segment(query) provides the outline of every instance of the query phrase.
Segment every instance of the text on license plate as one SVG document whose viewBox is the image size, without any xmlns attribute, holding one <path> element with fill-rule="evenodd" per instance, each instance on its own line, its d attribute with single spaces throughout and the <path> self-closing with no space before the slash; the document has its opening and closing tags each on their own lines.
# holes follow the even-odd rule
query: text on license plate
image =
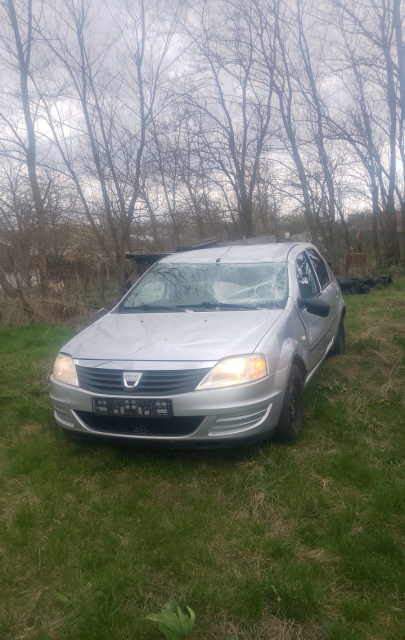
<svg viewBox="0 0 405 640">
<path fill-rule="evenodd" d="M 94 413 L 105 415 L 130 416 L 155 417 L 171 417 L 173 414 L 172 401 L 165 399 L 161 400 L 147 399 L 136 399 L 130 398 L 126 399 L 116 398 L 93 398 L 92 401 Z"/>
</svg>

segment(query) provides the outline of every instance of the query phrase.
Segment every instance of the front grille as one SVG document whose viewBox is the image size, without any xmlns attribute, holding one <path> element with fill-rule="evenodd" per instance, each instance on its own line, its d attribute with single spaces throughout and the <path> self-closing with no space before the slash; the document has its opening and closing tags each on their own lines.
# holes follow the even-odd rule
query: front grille
<svg viewBox="0 0 405 640">
<path fill-rule="evenodd" d="M 186 436 L 194 433 L 205 418 L 201 416 L 175 417 L 161 419 L 157 418 L 148 418 L 109 416 L 98 415 L 91 412 L 77 411 L 75 413 L 88 428 L 94 431 L 127 435 L 155 436 L 166 437 Z"/>
<path fill-rule="evenodd" d="M 123 371 L 116 369 L 107 369 L 76 366 L 79 384 L 81 388 L 98 394 L 111 395 L 116 395 L 129 394 L 133 396 L 163 396 L 176 395 L 193 391 L 210 369 L 167 370 L 159 371 L 141 371 L 142 375 L 141 379 L 137 387 L 130 389 L 125 388 L 123 384 Z"/>
</svg>

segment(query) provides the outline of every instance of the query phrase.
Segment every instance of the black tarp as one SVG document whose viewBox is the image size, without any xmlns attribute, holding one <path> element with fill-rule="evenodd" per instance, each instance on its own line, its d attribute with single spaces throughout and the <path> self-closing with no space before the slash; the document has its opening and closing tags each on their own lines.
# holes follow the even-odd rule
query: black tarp
<svg viewBox="0 0 405 640">
<path fill-rule="evenodd" d="M 380 286 L 385 287 L 392 283 L 391 275 L 386 277 L 380 277 L 375 279 L 371 278 L 358 278 L 354 277 L 340 278 L 337 279 L 342 292 L 345 295 L 355 295 L 368 294 L 373 286 Z"/>
</svg>

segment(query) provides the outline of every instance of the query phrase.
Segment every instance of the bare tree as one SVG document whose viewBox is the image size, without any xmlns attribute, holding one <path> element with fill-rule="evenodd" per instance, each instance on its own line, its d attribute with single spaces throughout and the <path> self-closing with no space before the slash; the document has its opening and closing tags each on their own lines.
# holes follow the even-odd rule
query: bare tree
<svg viewBox="0 0 405 640">
<path fill-rule="evenodd" d="M 286 7 L 281 8 L 280 0 L 253 0 L 258 22 L 257 34 L 266 67 L 273 75 L 273 86 L 278 99 L 278 106 L 283 128 L 279 134 L 281 142 L 291 156 L 295 166 L 302 196 L 303 210 L 313 241 L 318 243 L 318 231 L 311 204 L 309 181 L 305 167 L 305 163 L 301 149 L 301 141 L 294 115 L 297 110 L 295 103 L 296 92 L 292 73 L 293 63 L 289 54 L 289 37 L 294 26 L 291 15 L 289 15 Z"/>
<path fill-rule="evenodd" d="M 327 149 L 325 129 L 325 122 L 326 108 L 319 89 L 322 78 L 319 73 L 322 64 L 323 46 L 317 43 L 317 54 L 318 58 L 315 62 L 319 77 L 318 78 L 314 69 L 313 54 L 308 43 L 304 21 L 302 0 L 296 0 L 296 9 L 298 40 L 298 51 L 303 70 L 302 76 L 298 69 L 296 80 L 302 94 L 306 100 L 309 112 L 308 120 L 311 124 L 313 136 L 313 144 L 316 149 L 325 188 L 322 199 L 322 210 L 328 226 L 328 236 L 331 256 L 334 270 L 338 274 L 339 266 L 336 227 L 336 207 L 335 186 L 331 160 Z"/>
<path fill-rule="evenodd" d="M 45 251 L 59 258 L 88 244 L 97 261 L 113 262 L 121 287 L 125 278 L 125 252 L 134 248 L 162 251 L 211 234 L 238 238 L 260 233 L 282 235 L 282 228 L 302 227 L 304 217 L 314 243 L 329 249 L 336 270 L 340 248 L 349 249 L 353 240 L 345 223 L 348 212 L 371 207 L 373 250 L 378 264 L 384 255 L 393 263 L 401 258 L 396 221 L 399 207 L 405 229 L 405 75 L 404 6 L 401 0 L 333 0 L 316 7 L 315 0 L 298 0 L 288 3 L 277 0 L 156 0 L 152 2 L 123 0 L 98 4 L 95 0 L 38 0 L 0 0 L 3 20 L 0 26 L 0 55 L 5 71 L 0 101 L 0 233 L 15 250 L 12 255 L 17 280 L 8 292 L 14 296 L 34 253 L 40 256 L 42 295 L 46 292 L 47 268 Z"/>
<path fill-rule="evenodd" d="M 252 205 L 254 192 L 257 185 L 259 163 L 267 142 L 271 117 L 273 88 L 273 68 L 271 64 L 264 66 L 258 58 L 253 23 L 255 19 L 252 5 L 241 0 L 236 0 L 222 4 L 223 13 L 220 20 L 214 3 L 206 3 L 194 6 L 192 26 L 186 30 L 192 44 L 192 55 L 198 72 L 197 81 L 187 87 L 186 100 L 190 107 L 190 115 L 196 121 L 200 145 L 205 157 L 205 161 L 220 188 L 234 195 L 239 232 L 242 236 L 251 237 L 253 233 Z"/>
<path fill-rule="evenodd" d="M 367 145 L 367 153 L 362 159 L 368 163 L 367 171 L 373 170 L 377 171 L 371 179 L 373 204 L 376 208 L 376 182 L 378 182 L 382 199 L 382 218 L 386 232 L 386 258 L 397 262 L 400 258 L 400 251 L 397 230 L 396 210 L 397 178 L 397 166 L 398 140 L 398 136 L 401 126 L 398 122 L 398 96 L 400 89 L 398 78 L 398 63 L 396 58 L 394 17 L 395 13 L 394 0 L 385 0 L 381 3 L 376 0 L 371 0 L 369 8 L 365 9 L 363 3 L 333 0 L 333 4 L 340 17 L 340 24 L 346 34 L 355 33 L 357 37 L 356 47 L 359 52 L 355 57 L 352 49 L 348 51 L 351 67 L 355 74 L 357 86 L 360 90 L 362 117 L 366 127 Z M 374 113 L 371 118 L 367 112 L 365 100 L 361 96 L 365 94 L 363 86 L 365 76 L 384 107 L 380 119 Z M 381 153 L 376 153 L 375 130 L 382 132 L 384 149 Z M 397 46 L 401 50 L 401 40 L 397 40 Z M 374 123 L 373 131 L 369 125 L 370 121 Z"/>
<path fill-rule="evenodd" d="M 41 193 L 37 162 L 37 141 L 36 124 L 38 108 L 38 100 L 32 86 L 31 79 L 33 71 L 32 60 L 33 48 L 36 44 L 32 0 L 22 0 L 18 2 L 14 0 L 5 0 L 2 5 L 5 17 L 11 28 L 10 36 L 3 38 L 3 50 L 7 57 L 11 71 L 18 77 L 19 91 L 18 97 L 23 112 L 24 126 L 23 132 L 12 122 L 12 118 L 3 112 L 0 116 L 8 126 L 8 131 L 14 135 L 14 145 L 19 153 L 23 154 L 27 169 L 34 202 L 37 227 L 38 249 L 41 290 L 43 296 L 47 294 L 46 278 L 45 215 L 43 197 Z"/>
<path fill-rule="evenodd" d="M 46 43 L 69 82 L 72 100 L 80 107 L 76 122 L 52 122 L 52 133 L 66 168 L 80 193 L 86 215 L 104 250 L 106 249 L 89 206 L 84 177 L 96 183 L 100 191 L 118 270 L 120 286 L 124 284 L 125 252 L 128 247 L 140 190 L 144 150 L 158 100 L 162 101 L 161 85 L 168 72 L 167 56 L 176 26 L 178 4 L 169 15 L 167 4 L 162 2 L 150 9 L 142 1 L 136 5 L 128 3 L 123 7 L 125 23 L 122 29 L 117 16 L 109 13 L 115 27 L 112 34 L 107 34 L 107 41 L 93 48 L 89 34 L 95 8 L 91 0 L 68 0 L 62 10 L 57 13 L 59 33 L 52 32 L 51 28 L 41 30 Z M 76 129 L 90 152 L 83 164 L 83 149 L 77 156 L 77 148 L 72 147 L 72 136 Z M 160 29 L 161 14 L 166 15 L 165 30 Z M 48 118 L 55 119 L 48 105 Z M 69 139 L 64 135 L 67 127 Z M 61 34 L 60 24 L 65 28 Z"/>
<path fill-rule="evenodd" d="M 338 23 L 342 37 L 342 48 L 340 60 L 343 68 L 340 75 L 342 83 L 345 88 L 345 105 L 336 116 L 327 115 L 327 123 L 330 134 L 342 142 L 347 142 L 353 149 L 365 170 L 368 178 L 368 184 L 372 208 L 372 215 L 373 249 L 377 264 L 381 263 L 380 245 L 378 236 L 379 220 L 382 214 L 382 203 L 386 201 L 385 185 L 382 179 L 380 141 L 376 131 L 376 119 L 380 109 L 379 100 L 368 90 L 370 71 L 366 68 L 361 68 L 362 53 L 356 51 L 356 44 L 351 35 L 346 31 L 342 13 L 338 13 Z"/>
<path fill-rule="evenodd" d="M 405 260 L 405 42 L 403 37 L 404 29 L 404 20 L 405 20 L 403 3 L 399 0 L 393 0 L 392 16 L 395 33 L 396 52 L 397 64 L 395 68 L 397 77 L 398 87 L 399 128 L 398 143 L 402 166 L 402 189 L 400 194 L 402 226 L 403 254 Z"/>
</svg>

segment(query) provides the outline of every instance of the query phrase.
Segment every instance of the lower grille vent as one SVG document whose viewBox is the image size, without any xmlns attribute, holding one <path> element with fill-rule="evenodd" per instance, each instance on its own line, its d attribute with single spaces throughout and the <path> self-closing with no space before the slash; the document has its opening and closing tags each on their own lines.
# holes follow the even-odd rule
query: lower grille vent
<svg viewBox="0 0 405 640">
<path fill-rule="evenodd" d="M 155 418 L 108 416 L 98 415 L 91 412 L 75 411 L 76 415 L 89 429 L 100 432 L 127 435 L 154 436 L 170 438 L 189 435 L 196 431 L 196 430 L 205 418 L 201 416 L 177 417 L 164 418 L 164 419 Z"/>
</svg>

